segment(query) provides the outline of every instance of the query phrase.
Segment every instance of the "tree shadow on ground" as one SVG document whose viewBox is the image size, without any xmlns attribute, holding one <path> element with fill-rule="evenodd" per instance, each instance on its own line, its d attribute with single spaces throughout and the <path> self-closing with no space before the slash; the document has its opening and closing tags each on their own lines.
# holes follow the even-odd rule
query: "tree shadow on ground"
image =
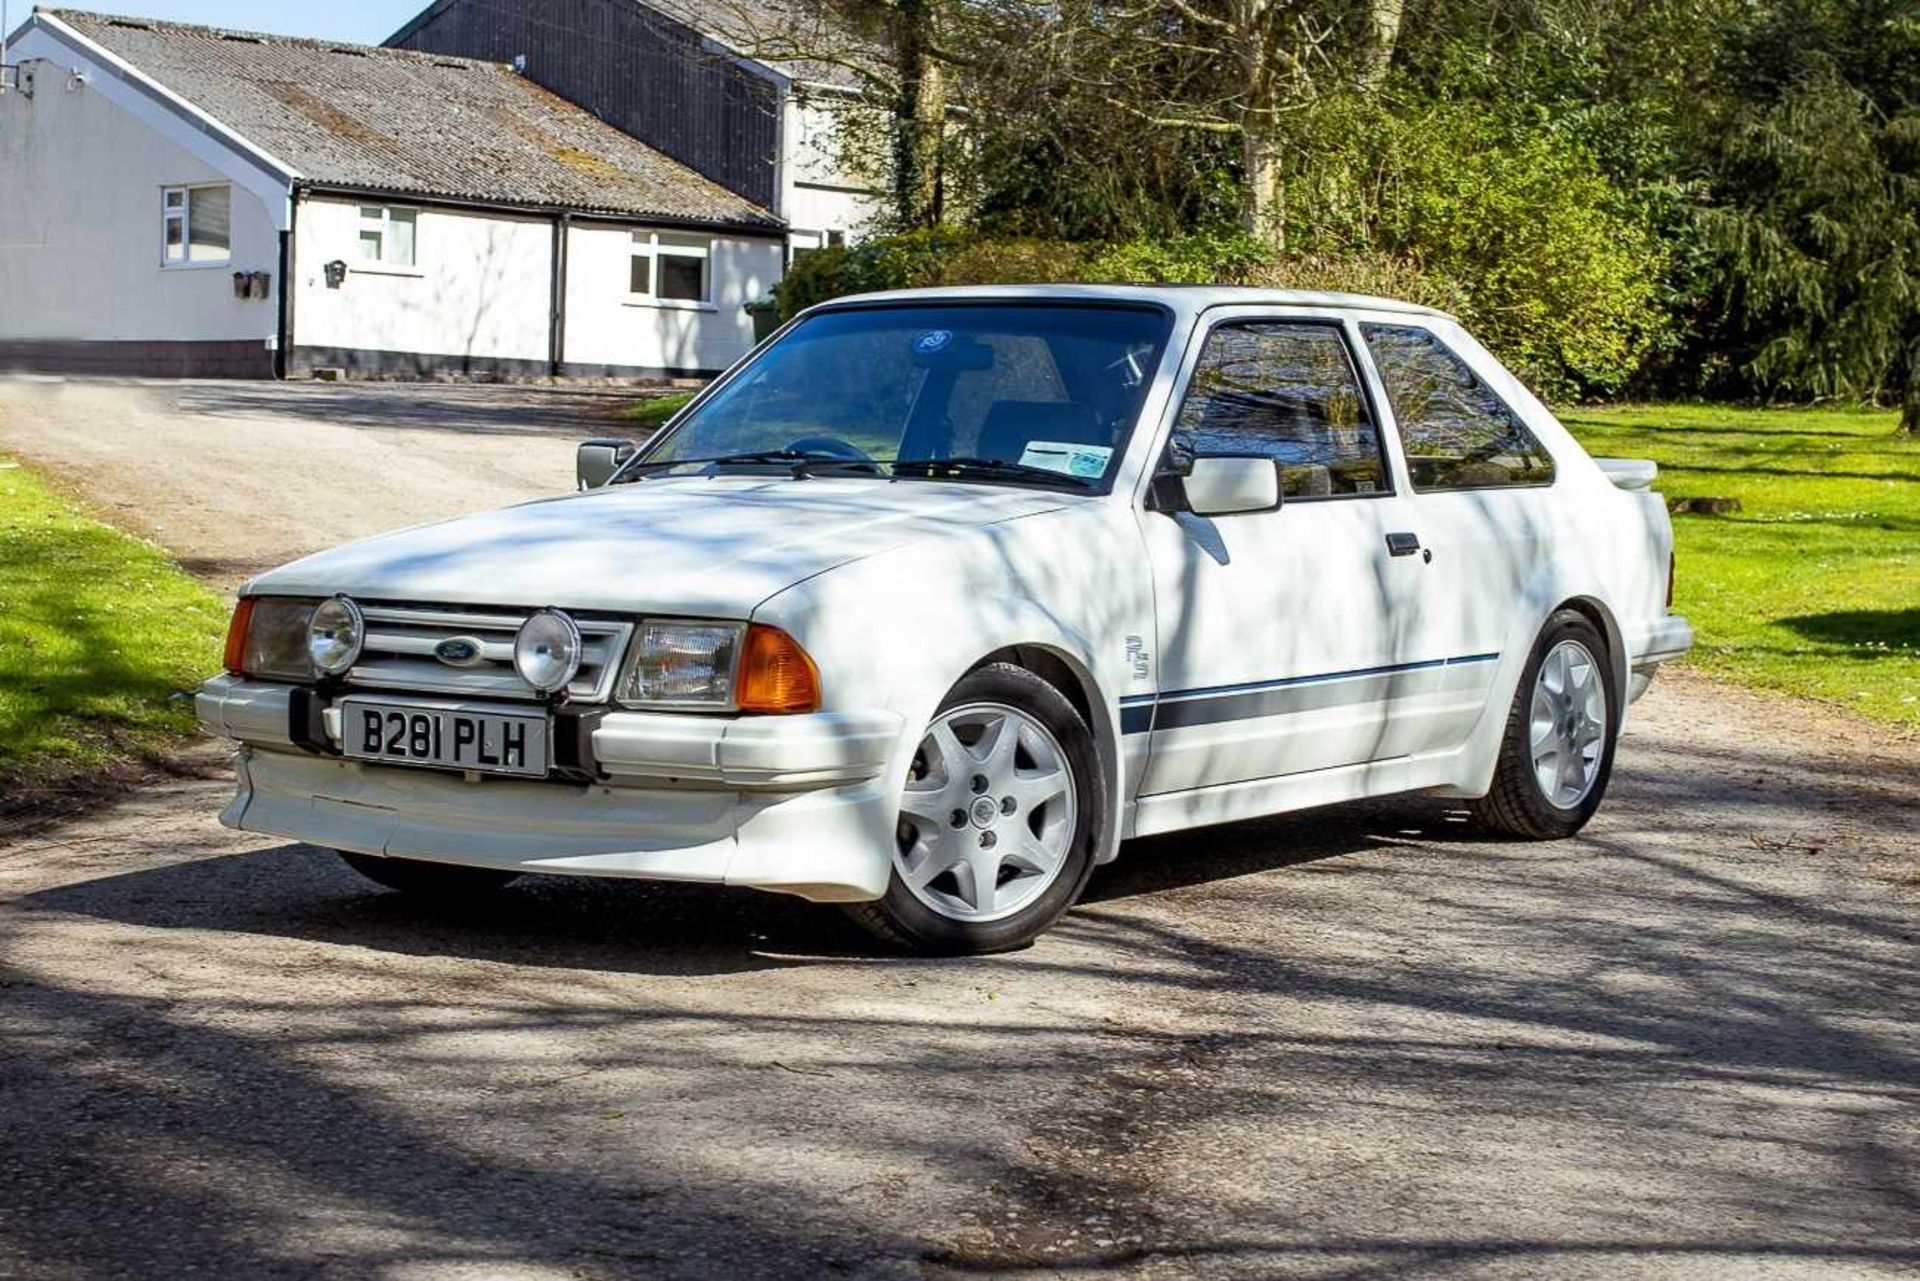
<svg viewBox="0 0 1920 1281">
<path fill-rule="evenodd" d="M 1458 803 L 1407 797 L 1133 842 L 1048 940 L 1026 953 L 954 963 L 877 958 L 830 913 L 773 896 L 594 880 L 527 881 L 475 916 L 426 912 L 364 887 L 322 852 L 294 845 L 77 882 L 24 896 L 0 915 L 0 1085 L 11 1105 L 0 1117 L 0 1272 L 288 1275 L 556 1269 L 590 1277 L 1124 1273 L 1138 1266 L 1233 1276 L 1383 1277 L 1417 1271 L 1659 1276 L 1695 1269 L 1859 1274 L 1920 1264 L 1920 1191 L 1910 1139 L 1920 1102 L 1920 1054 L 1908 1010 L 1920 939 L 1904 906 L 1851 882 L 1795 879 L 1778 855 L 1725 839 L 1739 823 L 1846 799 L 1844 777 L 1793 772 L 1791 789 L 1735 788 L 1728 779 L 1784 767 L 1759 749 L 1631 778 L 1587 834 L 1550 845 L 1487 841 L 1458 822 Z M 961 1173 L 966 1193 L 941 1222 L 902 1225 L 893 1188 L 840 1173 L 859 1162 Z M 49 943 L 90 918 L 138 927 L 113 933 L 108 967 L 155 967 L 172 985 L 77 980 Z M 961 1209 L 980 1217 L 1018 1210 L 1024 1233 L 982 1245 L 957 1231 Z M 1116 1214 L 1137 1243 L 1097 1245 L 1082 1219 L 1093 1208 Z M 715 1115 L 739 1116 L 727 1147 L 702 1147 Z M 1013 1018 L 983 1014 L 983 985 L 1021 1004 Z M 264 941 L 257 949 L 212 946 L 234 932 Z M 619 1084 L 580 1094 L 573 1078 Z"/>
<path fill-rule="evenodd" d="M 610 434 L 644 437 L 649 429 L 627 425 L 619 412 L 650 390 L 630 388 L 617 389 L 367 382 L 360 383 L 190 384 L 176 391 L 179 411 L 209 418 L 268 416 L 311 419 L 333 425 L 390 429 L 409 428 L 472 435 L 548 434 L 581 437 Z"/>
<path fill-rule="evenodd" d="M 1782 624 L 1807 639 L 1849 646 L 1855 657 L 1911 657 L 1920 652 L 1920 608 L 1834 611 L 1790 617 L 1780 620 Z"/>
</svg>

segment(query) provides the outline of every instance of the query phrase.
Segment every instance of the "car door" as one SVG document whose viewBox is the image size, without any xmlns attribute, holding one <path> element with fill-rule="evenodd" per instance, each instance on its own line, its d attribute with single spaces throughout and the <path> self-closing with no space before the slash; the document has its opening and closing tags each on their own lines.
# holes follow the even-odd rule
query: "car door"
<svg viewBox="0 0 1920 1281">
<path fill-rule="evenodd" d="M 1485 710 L 1490 687 L 1534 570 L 1551 551 L 1553 522 L 1542 505 L 1556 473 L 1551 455 L 1477 367 L 1428 324 L 1382 319 L 1358 324 L 1364 354 L 1376 372 L 1405 466 L 1401 530 L 1419 544 L 1418 571 L 1398 580 L 1398 661 L 1412 669 L 1443 673 L 1402 691 L 1384 746 L 1394 756 L 1450 750 L 1464 743 Z"/>
<path fill-rule="evenodd" d="M 1158 688 L 1150 703 L 1151 741 L 1140 794 L 1167 793 L 1365 762 L 1385 752 L 1391 707 L 1400 690 L 1401 602 L 1420 558 L 1393 554 L 1387 537 L 1404 527 L 1404 500 L 1394 492 L 1377 411 L 1356 368 L 1351 328 L 1336 318 L 1249 313 L 1237 308 L 1213 322 L 1194 358 L 1172 432 L 1172 445 L 1201 453 L 1272 456 L 1282 469 L 1282 504 L 1277 510 L 1213 517 L 1145 510 L 1139 514 L 1155 592 Z"/>
</svg>

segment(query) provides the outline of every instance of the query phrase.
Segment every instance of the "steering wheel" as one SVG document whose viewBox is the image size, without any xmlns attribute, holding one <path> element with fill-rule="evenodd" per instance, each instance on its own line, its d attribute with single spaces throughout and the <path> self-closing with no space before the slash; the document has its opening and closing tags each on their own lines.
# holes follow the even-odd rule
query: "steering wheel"
<svg viewBox="0 0 1920 1281">
<path fill-rule="evenodd" d="M 793 440 L 786 448 L 793 453 L 815 455 L 860 462 L 872 462 L 871 456 L 858 447 L 841 439 L 824 435 L 812 435 Z"/>
</svg>

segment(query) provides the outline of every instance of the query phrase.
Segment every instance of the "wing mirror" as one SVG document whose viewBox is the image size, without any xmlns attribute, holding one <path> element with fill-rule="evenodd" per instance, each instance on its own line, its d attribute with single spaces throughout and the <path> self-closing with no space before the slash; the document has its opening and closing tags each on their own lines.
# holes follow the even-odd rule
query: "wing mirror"
<svg viewBox="0 0 1920 1281">
<path fill-rule="evenodd" d="M 594 439 L 582 443 L 576 448 L 576 487 L 582 491 L 603 487 L 611 477 L 636 451 L 636 446 L 630 441 L 619 439 Z"/>
<path fill-rule="evenodd" d="M 1224 456 L 1191 457 L 1183 471 L 1165 470 L 1154 477 L 1154 505 L 1158 510 L 1212 516 L 1271 511 L 1282 505 L 1279 462 L 1267 457 Z"/>
</svg>

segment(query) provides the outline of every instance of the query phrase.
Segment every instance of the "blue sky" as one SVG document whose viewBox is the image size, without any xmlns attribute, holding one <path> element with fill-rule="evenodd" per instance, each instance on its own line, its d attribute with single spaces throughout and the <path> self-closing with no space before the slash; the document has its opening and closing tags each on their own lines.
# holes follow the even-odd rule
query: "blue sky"
<svg viewBox="0 0 1920 1281">
<path fill-rule="evenodd" d="M 369 44 L 381 42 L 428 4 L 430 0 L 320 0 L 316 3 L 291 3 L 286 0 L 59 0 L 72 8 L 282 34 L 299 35 Z M 9 19 L 15 27 L 30 14 L 34 0 L 9 0 Z"/>
</svg>

